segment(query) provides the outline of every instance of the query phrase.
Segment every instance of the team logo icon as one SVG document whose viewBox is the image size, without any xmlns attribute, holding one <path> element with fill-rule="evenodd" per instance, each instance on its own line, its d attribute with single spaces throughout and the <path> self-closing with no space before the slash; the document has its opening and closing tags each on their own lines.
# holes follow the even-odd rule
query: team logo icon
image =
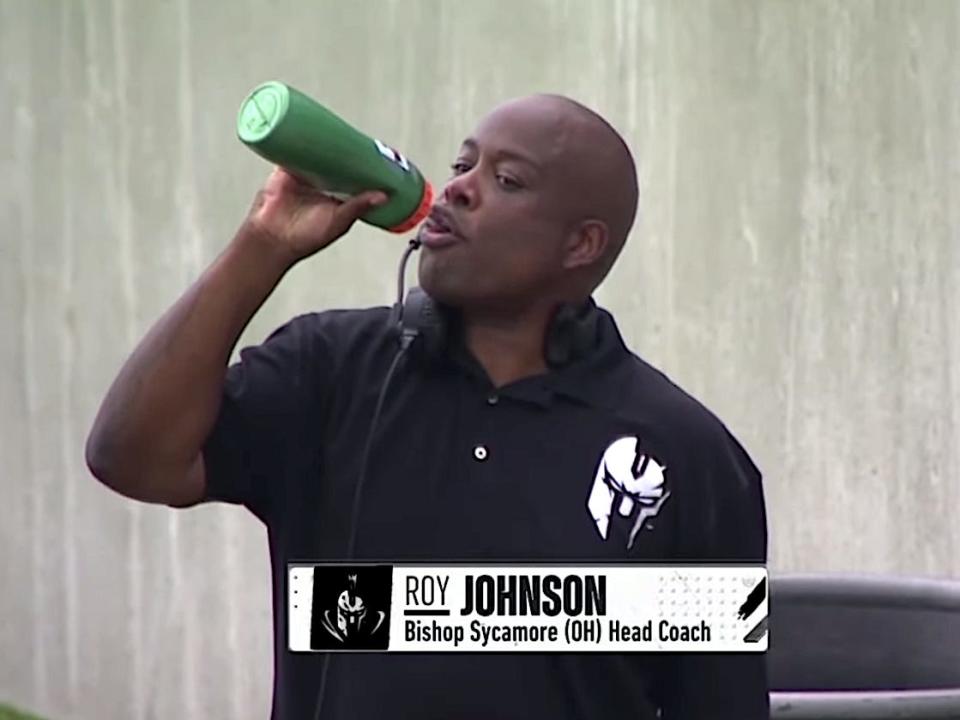
<svg viewBox="0 0 960 720">
<path fill-rule="evenodd" d="M 631 549 L 639 532 L 647 520 L 656 516 L 670 495 L 665 486 L 665 467 L 643 449 L 639 437 L 622 437 L 613 442 L 605 451 L 599 463 L 587 501 L 587 508 L 601 537 L 607 541 L 612 517 L 615 512 L 625 518 L 633 518 L 633 523 L 627 542 L 627 549 Z"/>
<path fill-rule="evenodd" d="M 311 647 L 316 650 L 357 649 L 387 649 L 389 642 L 389 617 L 391 586 L 391 568 L 378 566 L 328 567 L 319 566 L 314 569 L 314 595 L 311 623 Z"/>
</svg>

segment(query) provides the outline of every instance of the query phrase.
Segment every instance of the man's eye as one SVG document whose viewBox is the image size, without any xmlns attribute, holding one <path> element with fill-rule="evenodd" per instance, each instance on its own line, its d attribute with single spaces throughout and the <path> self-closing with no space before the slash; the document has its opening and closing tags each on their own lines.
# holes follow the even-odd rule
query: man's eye
<svg viewBox="0 0 960 720">
<path fill-rule="evenodd" d="M 505 175 L 497 175 L 497 182 L 506 189 L 510 190 L 514 190 L 522 188 L 522 184 L 513 178 Z"/>
<path fill-rule="evenodd" d="M 450 166 L 452 171 L 454 175 L 458 175 L 468 171 L 470 166 L 467 163 L 460 161 L 454 163 Z"/>
</svg>

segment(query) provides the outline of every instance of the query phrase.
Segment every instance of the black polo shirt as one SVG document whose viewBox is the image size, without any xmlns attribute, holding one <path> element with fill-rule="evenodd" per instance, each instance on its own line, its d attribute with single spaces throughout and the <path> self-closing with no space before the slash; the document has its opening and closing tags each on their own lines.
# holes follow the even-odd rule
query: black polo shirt
<svg viewBox="0 0 960 720">
<path fill-rule="evenodd" d="M 766 524 L 760 474 L 737 441 L 710 412 L 626 348 L 611 316 L 599 308 L 598 339 L 592 352 L 565 367 L 497 389 L 457 341 L 439 363 L 403 363 L 390 384 L 378 424 L 363 492 L 355 556 L 358 560 L 597 561 L 766 561 Z M 210 499 L 243 504 L 267 525 L 272 565 L 275 659 L 274 720 L 312 718 L 323 655 L 287 651 L 285 577 L 288 560 L 339 560 L 346 554 L 353 493 L 378 393 L 398 347 L 388 308 L 302 314 L 277 330 L 261 345 L 242 349 L 240 362 L 229 368 L 219 417 L 204 450 Z M 665 718 L 759 718 L 768 716 L 763 655 L 676 654 L 459 654 L 340 654 L 331 658 L 323 718 L 517 719 L 522 718 L 654 718 L 660 705 Z M 665 478 L 656 513 L 637 528 L 633 519 L 613 512 L 606 524 L 587 505 L 602 460 L 617 464 L 611 445 L 624 440 L 662 468 Z"/>
</svg>

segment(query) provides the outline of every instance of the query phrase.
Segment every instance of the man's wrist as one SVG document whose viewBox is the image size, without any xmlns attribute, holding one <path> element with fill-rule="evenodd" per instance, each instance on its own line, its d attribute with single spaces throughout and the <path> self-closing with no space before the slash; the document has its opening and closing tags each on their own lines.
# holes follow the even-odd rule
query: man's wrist
<svg viewBox="0 0 960 720">
<path fill-rule="evenodd" d="M 233 249 L 250 261 L 262 267 L 269 268 L 279 276 L 283 275 L 300 260 L 295 256 L 269 233 L 247 219 L 238 230 L 231 244 Z"/>
</svg>

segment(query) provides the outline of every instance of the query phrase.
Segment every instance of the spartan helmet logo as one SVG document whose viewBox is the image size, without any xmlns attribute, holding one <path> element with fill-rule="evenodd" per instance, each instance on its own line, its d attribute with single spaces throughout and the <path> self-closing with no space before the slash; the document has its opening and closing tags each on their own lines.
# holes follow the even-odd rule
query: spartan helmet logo
<svg viewBox="0 0 960 720">
<path fill-rule="evenodd" d="M 336 618 L 334 619 L 330 609 L 323 611 L 321 623 L 325 630 L 333 637 L 342 643 L 347 643 L 356 639 L 373 635 L 383 623 L 386 615 L 383 611 L 369 611 L 362 597 L 356 593 L 357 583 L 357 574 L 348 574 L 348 582 L 347 587 L 339 596 L 336 608 Z"/>
<path fill-rule="evenodd" d="M 628 518 L 635 514 L 635 519 L 627 544 L 627 549 L 632 548 L 636 536 L 646 520 L 657 515 L 660 509 L 670 494 L 665 488 L 664 467 L 655 459 L 644 452 L 638 437 L 624 437 L 616 440 L 605 451 L 599 463 L 595 478 L 587 502 L 587 509 L 594 520 L 601 538 L 607 540 L 611 517 L 615 508 L 622 517 Z"/>
</svg>

